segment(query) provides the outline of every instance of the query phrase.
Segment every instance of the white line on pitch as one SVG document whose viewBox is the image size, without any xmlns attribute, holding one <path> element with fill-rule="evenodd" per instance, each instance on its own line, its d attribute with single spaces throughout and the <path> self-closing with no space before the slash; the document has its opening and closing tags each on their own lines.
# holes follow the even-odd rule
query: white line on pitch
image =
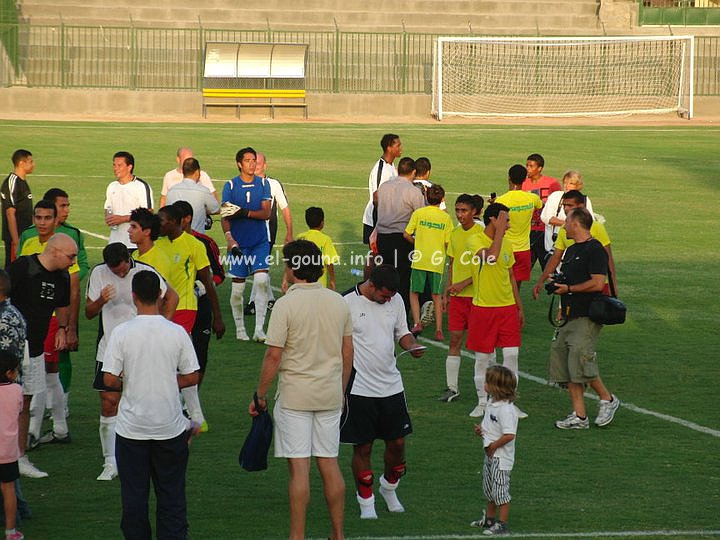
<svg viewBox="0 0 720 540">
<path fill-rule="evenodd" d="M 697 424 L 693 422 L 640 407 L 633 404 L 621 401 L 620 406 L 634 412 L 655 417 L 669 422 L 677 424 L 692 430 L 720 438 L 720 431 Z M 543 385 L 550 385 L 551 383 L 543 378 L 519 371 L 520 377 L 537 383 Z M 427 338 L 419 337 L 420 340 L 442 349 L 447 350 L 448 346 L 443 343 Z M 585 396 L 596 401 L 600 399 L 595 394 L 585 393 Z M 460 353 L 467 358 L 474 358 L 474 355 L 466 351 Z"/>
<path fill-rule="evenodd" d="M 618 537 L 624 538 L 656 536 L 665 537 L 684 536 L 715 536 L 720 534 L 720 530 L 658 530 L 654 531 L 612 531 L 552 533 L 510 533 L 507 538 L 585 538 Z M 398 536 L 368 536 L 346 537 L 350 540 L 470 540 L 488 537 L 486 535 L 478 534 L 469 535 L 459 534 L 444 534 L 442 535 L 420 535 Z"/>
</svg>

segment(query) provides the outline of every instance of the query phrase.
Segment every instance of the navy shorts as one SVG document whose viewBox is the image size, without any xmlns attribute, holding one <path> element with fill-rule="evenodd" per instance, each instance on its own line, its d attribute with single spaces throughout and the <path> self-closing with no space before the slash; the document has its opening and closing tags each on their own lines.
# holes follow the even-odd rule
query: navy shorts
<svg viewBox="0 0 720 540">
<path fill-rule="evenodd" d="M 347 396 L 346 406 L 341 421 L 340 441 L 344 443 L 356 444 L 365 444 L 378 439 L 387 441 L 402 438 L 412 433 L 412 426 L 406 403 L 404 391 L 391 396 L 379 398 L 352 395 Z"/>
</svg>

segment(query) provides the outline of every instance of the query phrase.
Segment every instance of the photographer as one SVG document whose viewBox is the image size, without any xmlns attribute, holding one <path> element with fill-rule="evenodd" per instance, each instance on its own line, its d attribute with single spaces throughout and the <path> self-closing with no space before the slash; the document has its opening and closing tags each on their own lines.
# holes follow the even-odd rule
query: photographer
<svg viewBox="0 0 720 540">
<path fill-rule="evenodd" d="M 558 429 L 589 429 L 583 394 L 585 385 L 589 385 L 600 397 L 599 411 L 594 423 L 600 427 L 611 423 L 620 404 L 619 400 L 607 390 L 599 375 L 595 346 L 602 326 L 588 319 L 588 310 L 593 297 L 604 289 L 608 265 L 608 255 L 600 242 L 591 236 L 590 229 L 593 222 L 591 214 L 585 208 L 576 208 L 569 212 L 565 224 L 567 237 L 576 242 L 565 250 L 563 258 L 563 274 L 556 274 L 554 280 L 546 285 L 547 291 L 561 296 L 561 315 L 565 323 L 558 328 L 550 349 L 549 377 L 551 381 L 567 384 L 574 410 L 567 418 L 554 422 Z"/>
</svg>

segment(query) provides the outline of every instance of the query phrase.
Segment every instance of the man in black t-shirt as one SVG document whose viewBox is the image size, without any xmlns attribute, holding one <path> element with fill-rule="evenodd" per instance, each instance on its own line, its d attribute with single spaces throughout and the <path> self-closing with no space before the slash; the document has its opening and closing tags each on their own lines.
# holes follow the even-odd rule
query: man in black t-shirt
<svg viewBox="0 0 720 540">
<path fill-rule="evenodd" d="M 21 456 L 19 460 L 20 475 L 38 478 L 48 476 L 30 462 L 25 454 L 28 435 L 29 407 L 32 396 L 45 390 L 46 385 L 44 355 L 44 343 L 52 313 L 56 312 L 58 329 L 55 340 L 55 349 L 60 350 L 66 349 L 65 333 L 69 319 L 70 281 L 68 269 L 76 260 L 78 251 L 77 245 L 71 237 L 62 233 L 57 233 L 51 237 L 42 253 L 19 257 L 8 268 L 11 284 L 10 298 L 13 305 L 21 312 L 27 323 L 27 333 L 29 356 L 24 359 L 22 365 L 22 376 L 24 404 L 20 419 L 19 443 Z"/>
<path fill-rule="evenodd" d="M 2 214 L 2 236 L 5 246 L 5 269 L 15 258 L 20 234 L 26 228 L 32 225 L 33 207 L 31 191 L 25 177 L 34 170 L 34 161 L 31 153 L 27 150 L 19 149 L 14 152 L 12 158 L 14 170 L 5 179 L 0 187 L 0 195 Z"/>
<path fill-rule="evenodd" d="M 601 243 L 591 236 L 592 216 L 585 208 L 576 208 L 568 214 L 565 226 L 568 237 L 576 242 L 567 248 L 564 254 L 562 269 L 566 282 L 556 284 L 555 294 L 561 295 L 562 316 L 564 323 L 558 330 L 550 351 L 550 379 L 556 383 L 567 384 L 574 410 L 567 418 L 554 422 L 558 429 L 589 429 L 589 420 L 586 413 L 584 398 L 585 385 L 589 385 L 600 397 L 600 405 L 595 424 L 600 427 L 611 423 L 620 404 L 619 399 L 608 391 L 599 375 L 595 346 L 602 326 L 590 320 L 588 316 L 590 303 L 604 289 L 608 265 L 608 256 Z"/>
</svg>

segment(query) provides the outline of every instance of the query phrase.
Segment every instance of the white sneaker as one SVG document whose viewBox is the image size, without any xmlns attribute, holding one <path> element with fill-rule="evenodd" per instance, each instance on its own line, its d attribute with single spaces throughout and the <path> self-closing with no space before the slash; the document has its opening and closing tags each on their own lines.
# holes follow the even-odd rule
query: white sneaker
<svg viewBox="0 0 720 540">
<path fill-rule="evenodd" d="M 256 328 L 253 338 L 253 341 L 261 343 L 264 343 L 266 339 L 266 335 L 262 329 L 260 329 Z"/>
<path fill-rule="evenodd" d="M 524 419 L 528 418 L 528 414 L 524 411 L 515 405 L 513 403 L 513 405 L 515 408 L 516 413 L 518 417 L 518 419 Z"/>
<path fill-rule="evenodd" d="M 598 415 L 594 422 L 599 427 L 605 426 L 612 422 L 614 416 L 620 405 L 619 399 L 613 393 L 611 401 L 600 400 L 600 403 Z"/>
<path fill-rule="evenodd" d="M 469 416 L 475 418 L 479 418 L 483 416 L 485 411 L 486 403 L 482 402 L 483 403 L 478 403 L 478 404 L 469 414 Z"/>
<path fill-rule="evenodd" d="M 575 411 L 574 411 L 564 419 L 555 422 L 555 426 L 560 429 L 589 429 L 589 420 L 587 417 L 584 419 L 580 419 L 577 415 Z"/>
<path fill-rule="evenodd" d="M 26 454 L 18 459 L 19 471 L 21 476 L 24 476 L 30 478 L 44 478 L 50 476 L 46 472 L 39 470 L 29 459 Z"/>
<path fill-rule="evenodd" d="M 111 463 L 105 463 L 103 470 L 97 478 L 98 481 L 109 481 L 115 478 L 118 474 L 117 469 L 115 465 Z"/>
<path fill-rule="evenodd" d="M 250 339 L 244 327 L 240 327 L 236 329 L 236 339 L 242 341 L 249 341 Z"/>
<path fill-rule="evenodd" d="M 380 478 L 380 482 L 379 492 L 385 501 L 389 512 L 399 513 L 404 512 L 404 508 L 397 497 L 396 490 L 399 484 L 399 481 L 394 484 L 389 483 L 385 478 L 383 474 Z"/>
<path fill-rule="evenodd" d="M 421 324 L 425 327 L 430 325 L 435 322 L 435 313 L 434 304 L 431 300 L 424 303 L 421 308 Z"/>
<path fill-rule="evenodd" d="M 356 493 L 356 497 L 360 507 L 360 519 L 377 519 L 378 517 L 375 508 L 375 499 L 374 495 L 367 499 L 360 497 L 360 495 Z"/>
</svg>

